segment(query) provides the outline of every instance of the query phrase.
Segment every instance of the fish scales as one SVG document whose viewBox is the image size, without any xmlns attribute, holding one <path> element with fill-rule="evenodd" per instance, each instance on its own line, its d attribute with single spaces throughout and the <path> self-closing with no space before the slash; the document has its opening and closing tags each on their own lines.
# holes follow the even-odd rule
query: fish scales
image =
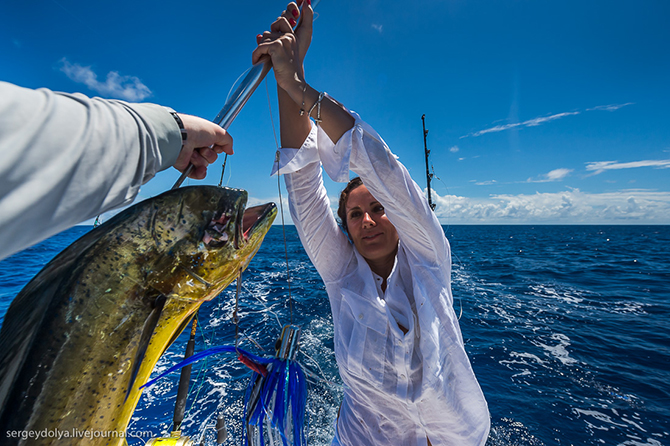
<svg viewBox="0 0 670 446">
<path fill-rule="evenodd" d="M 171 191 L 131 207 L 82 237 L 56 257 L 18 294 L 7 313 L 0 335 L 0 437 L 10 431 L 39 431 L 46 429 L 67 433 L 88 431 L 101 437 L 80 439 L 84 444 L 124 444 L 123 434 L 141 394 L 138 388 L 148 379 L 158 359 L 193 317 L 202 303 L 215 297 L 239 275 L 257 251 L 276 214 L 276 207 L 271 203 L 244 211 L 247 195 L 245 191 L 209 186 L 194 186 Z M 72 438 L 25 439 L 5 438 L 2 444 L 77 444 Z"/>
</svg>

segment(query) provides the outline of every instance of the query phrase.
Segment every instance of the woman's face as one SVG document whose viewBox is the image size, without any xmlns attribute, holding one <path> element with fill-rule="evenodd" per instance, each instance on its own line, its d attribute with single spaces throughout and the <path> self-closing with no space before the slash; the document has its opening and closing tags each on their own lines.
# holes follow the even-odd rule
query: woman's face
<svg viewBox="0 0 670 446">
<path fill-rule="evenodd" d="M 372 195 L 365 186 L 361 185 L 350 192 L 345 206 L 348 232 L 354 244 L 360 253 L 366 260 L 373 261 L 387 260 L 395 256 L 399 238 L 396 229 L 386 216 L 384 208 Z"/>
</svg>

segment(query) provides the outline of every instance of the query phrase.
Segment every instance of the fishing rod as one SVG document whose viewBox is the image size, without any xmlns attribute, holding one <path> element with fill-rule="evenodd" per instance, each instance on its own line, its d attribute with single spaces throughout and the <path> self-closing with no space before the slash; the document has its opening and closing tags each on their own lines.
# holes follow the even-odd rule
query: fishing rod
<svg viewBox="0 0 670 446">
<path fill-rule="evenodd" d="M 179 383 L 173 418 L 173 431 L 180 431 L 182 422 L 183 422 L 191 375 L 191 366 L 189 366 L 182 368 Z M 197 327 L 198 315 L 194 316 L 191 330 L 184 357 L 186 359 L 190 358 L 194 353 L 195 345 L 195 336 Z"/>
<path fill-rule="evenodd" d="M 429 157 L 430 151 L 427 147 L 427 137 L 428 131 L 425 127 L 425 114 L 423 114 L 421 119 L 422 119 L 424 142 L 425 157 L 426 165 L 427 189 L 427 193 L 428 201 L 430 208 L 434 211 L 436 207 L 436 204 L 432 203 L 431 192 L 431 181 L 433 174 L 430 173 L 429 168 Z"/>
</svg>

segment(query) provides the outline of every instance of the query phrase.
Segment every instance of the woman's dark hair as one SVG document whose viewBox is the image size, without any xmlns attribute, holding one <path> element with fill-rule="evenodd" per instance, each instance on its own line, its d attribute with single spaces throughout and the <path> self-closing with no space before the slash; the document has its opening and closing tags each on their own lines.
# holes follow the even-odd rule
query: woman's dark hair
<svg viewBox="0 0 670 446">
<path fill-rule="evenodd" d="M 350 192 L 363 184 L 359 176 L 351 179 L 347 185 L 342 191 L 340 195 L 338 209 L 337 213 L 340 221 L 339 222 L 342 227 L 344 231 L 348 233 L 346 218 L 346 204 L 349 197 Z"/>
</svg>

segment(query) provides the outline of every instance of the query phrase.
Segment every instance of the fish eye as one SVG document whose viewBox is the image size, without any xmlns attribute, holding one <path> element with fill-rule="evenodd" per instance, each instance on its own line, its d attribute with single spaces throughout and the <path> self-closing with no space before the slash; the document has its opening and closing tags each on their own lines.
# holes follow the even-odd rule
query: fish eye
<svg viewBox="0 0 670 446">
<path fill-rule="evenodd" d="M 215 248 L 213 249 L 220 248 L 221 248 L 227 244 L 229 242 L 226 240 L 212 240 L 206 245 L 210 248 Z"/>
</svg>

